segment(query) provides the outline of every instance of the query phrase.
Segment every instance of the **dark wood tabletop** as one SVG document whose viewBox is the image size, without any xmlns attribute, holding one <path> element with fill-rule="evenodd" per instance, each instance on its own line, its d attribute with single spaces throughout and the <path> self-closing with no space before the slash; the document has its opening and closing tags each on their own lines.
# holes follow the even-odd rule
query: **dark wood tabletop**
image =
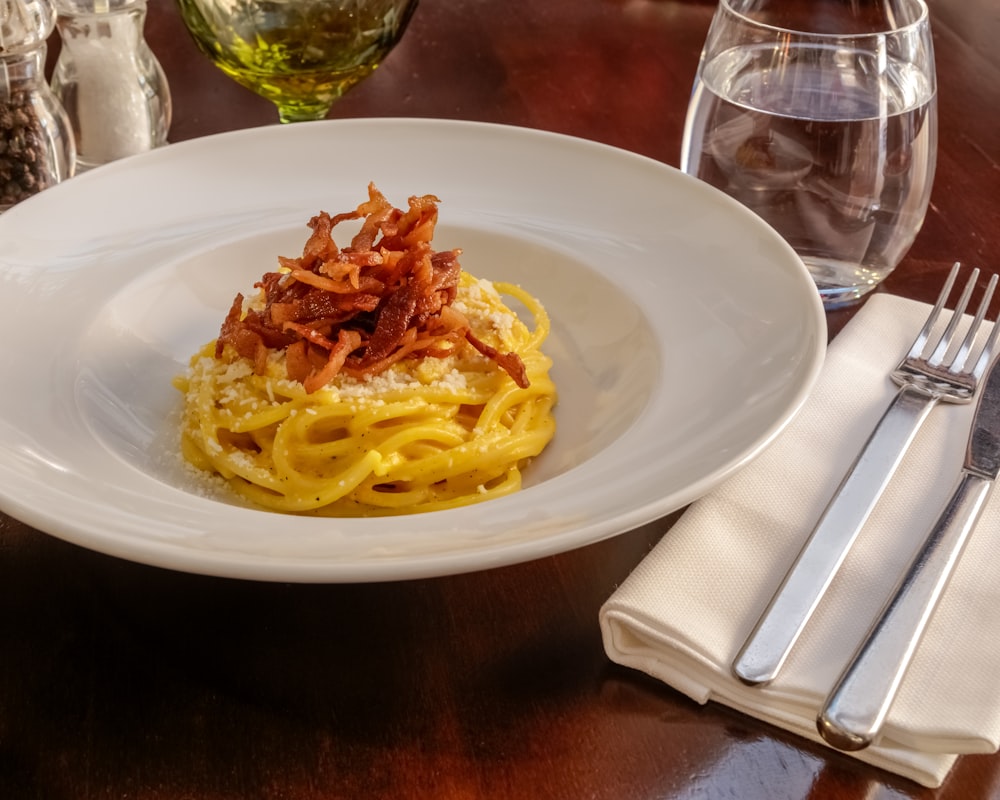
<svg viewBox="0 0 1000 800">
<path fill-rule="evenodd" d="M 190 575 L 122 561 L 68 544 L 0 514 L 0 796 L 12 800 L 332 800 L 336 798 L 500 798 L 626 800 L 662 798 L 831 798 L 847 800 L 1000 798 L 1000 756 L 961 757 L 944 786 L 934 792 L 715 705 L 700 706 L 664 685 L 608 661 L 596 622 L 599 607 L 670 526 L 674 517 L 562 555 L 480 573 L 406 582 L 345 585 L 259 583 Z M 376 73 L 337 104 L 331 117 L 400 116 L 483 120 L 550 130 L 615 145 L 677 166 L 686 101 L 715 3 L 700 0 L 422 0 L 402 42 Z M 940 148 L 931 209 L 912 251 L 879 291 L 932 300 L 954 259 L 1000 270 L 1000 7 L 995 0 L 930 0 L 940 96 Z M 145 35 L 170 79 L 174 108 L 171 141 L 277 122 L 273 107 L 220 74 L 191 43 L 171 0 L 150 0 Z M 833 336 L 854 312 L 851 308 L 828 314 Z"/>
</svg>

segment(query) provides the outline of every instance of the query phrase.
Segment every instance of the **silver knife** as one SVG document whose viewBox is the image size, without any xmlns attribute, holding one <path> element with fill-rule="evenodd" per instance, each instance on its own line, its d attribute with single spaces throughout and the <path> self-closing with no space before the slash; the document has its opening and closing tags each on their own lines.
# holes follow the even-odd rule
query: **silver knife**
<svg viewBox="0 0 1000 800">
<path fill-rule="evenodd" d="M 839 678 L 817 718 L 817 726 L 822 737 L 836 748 L 848 751 L 864 749 L 877 739 L 886 716 L 934 609 L 945 588 L 970 534 L 979 519 L 1000 470 L 1000 370 L 995 359 L 990 368 L 975 412 L 964 464 L 953 493 L 857 651 Z"/>
</svg>

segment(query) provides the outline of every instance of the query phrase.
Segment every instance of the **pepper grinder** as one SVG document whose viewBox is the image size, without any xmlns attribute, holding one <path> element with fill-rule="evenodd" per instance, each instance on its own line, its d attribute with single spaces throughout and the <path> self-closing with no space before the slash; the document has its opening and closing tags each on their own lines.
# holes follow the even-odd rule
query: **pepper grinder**
<svg viewBox="0 0 1000 800">
<path fill-rule="evenodd" d="M 75 154 L 73 135 L 67 115 L 45 80 L 44 69 L 48 38 L 55 26 L 55 10 L 48 0 L 0 0 L 0 212 L 73 174 Z"/>
<path fill-rule="evenodd" d="M 76 143 L 76 168 L 78 172 L 166 144 L 172 110 L 169 88 L 163 69 L 146 42 L 143 33 L 146 15 L 146 0 L 55 0 L 58 15 L 56 23 L 62 42 L 62 49 L 53 72 L 51 87 L 69 114 Z"/>
</svg>

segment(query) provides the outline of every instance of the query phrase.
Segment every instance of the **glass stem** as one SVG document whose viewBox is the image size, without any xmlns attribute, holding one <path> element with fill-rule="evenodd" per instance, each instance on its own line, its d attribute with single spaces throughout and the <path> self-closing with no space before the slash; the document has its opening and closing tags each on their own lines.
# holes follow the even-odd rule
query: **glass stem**
<svg viewBox="0 0 1000 800">
<path fill-rule="evenodd" d="M 331 106 L 327 103 L 315 104 L 305 104 L 297 103 L 293 105 L 283 104 L 277 104 L 280 123 L 288 123 L 319 120 L 324 119 L 329 112 Z"/>
</svg>

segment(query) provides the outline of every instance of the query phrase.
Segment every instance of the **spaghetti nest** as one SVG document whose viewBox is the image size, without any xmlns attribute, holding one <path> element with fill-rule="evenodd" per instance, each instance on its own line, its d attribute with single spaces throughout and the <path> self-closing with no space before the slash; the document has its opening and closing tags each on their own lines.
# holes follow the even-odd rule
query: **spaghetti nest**
<svg viewBox="0 0 1000 800">
<path fill-rule="evenodd" d="M 187 374 L 176 381 L 185 398 L 181 440 L 184 457 L 197 468 L 221 476 L 239 494 L 262 507 L 284 512 L 346 516 L 410 513 L 460 506 L 518 490 L 523 467 L 543 450 L 554 435 L 555 388 L 549 376 L 550 360 L 539 349 L 549 333 L 549 320 L 539 300 L 515 285 L 478 280 L 459 268 L 459 250 L 436 252 L 430 247 L 437 218 L 437 197 L 410 197 L 408 211 L 396 209 L 371 185 L 368 200 L 354 211 L 332 217 L 324 212 L 310 221 L 312 232 L 299 259 L 279 258 L 280 270 L 263 276 L 251 301 L 238 294 L 216 338 L 192 358 Z M 336 225 L 355 218 L 363 221 L 348 247 L 338 248 L 331 233 Z M 534 319 L 531 329 L 507 306 L 504 297 L 515 299 Z"/>
</svg>

